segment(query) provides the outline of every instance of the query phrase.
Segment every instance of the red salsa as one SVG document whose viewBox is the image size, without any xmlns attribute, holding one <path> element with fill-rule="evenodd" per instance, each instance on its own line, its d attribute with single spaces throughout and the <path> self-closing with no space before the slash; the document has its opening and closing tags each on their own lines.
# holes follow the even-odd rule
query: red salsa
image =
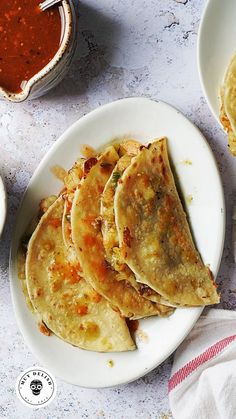
<svg viewBox="0 0 236 419">
<path fill-rule="evenodd" d="M 40 0 L 2 0 L 0 7 L 0 86 L 13 93 L 17 93 L 21 92 L 22 82 L 27 81 L 31 78 L 50 62 L 58 50 L 60 44 L 61 32 L 61 19 L 59 9 L 56 5 L 43 12 L 39 8 Z"/>
</svg>

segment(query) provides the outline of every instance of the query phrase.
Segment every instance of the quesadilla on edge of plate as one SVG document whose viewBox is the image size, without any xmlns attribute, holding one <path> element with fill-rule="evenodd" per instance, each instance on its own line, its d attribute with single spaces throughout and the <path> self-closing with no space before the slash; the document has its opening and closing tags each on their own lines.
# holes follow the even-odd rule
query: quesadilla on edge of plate
<svg viewBox="0 0 236 419">
<path fill-rule="evenodd" d="M 114 146 L 110 146 L 101 154 L 98 160 L 80 184 L 78 189 L 75 193 L 72 206 L 71 215 L 72 239 L 78 254 L 78 258 L 82 269 L 86 279 L 97 292 L 102 295 L 113 305 L 118 308 L 123 316 L 135 319 L 155 315 L 167 315 L 171 310 L 167 307 L 156 304 L 144 298 L 127 282 L 118 278 L 119 273 L 108 263 L 105 257 L 105 252 L 101 230 L 100 201 L 103 190 L 119 158 Z"/>
<path fill-rule="evenodd" d="M 39 206 L 39 211 L 37 215 L 32 219 L 20 241 L 17 254 L 17 267 L 18 277 L 21 283 L 22 289 L 26 303 L 30 311 L 34 314 L 36 313 L 29 297 L 26 281 L 26 258 L 28 243 L 42 216 L 55 201 L 56 201 L 57 197 L 56 195 L 50 195 L 40 201 Z"/>
<path fill-rule="evenodd" d="M 231 60 L 226 72 L 223 84 L 220 91 L 221 101 L 220 120 L 225 130 L 228 134 L 229 146 L 231 153 L 236 157 L 236 53 Z"/>
<path fill-rule="evenodd" d="M 126 169 L 117 186 L 115 196 L 115 216 L 120 245 L 124 259 L 139 280 L 156 291 L 172 304 L 194 306 L 218 303 L 219 299 L 209 268 L 205 267 L 194 245 L 186 216 L 176 189 L 167 154 L 167 140 L 163 138 L 150 144 L 142 149 L 138 156 L 133 158 L 130 166 Z"/>
<path fill-rule="evenodd" d="M 98 294 L 87 282 L 83 277 L 76 253 L 73 248 L 67 249 L 63 242 L 62 231 L 62 219 L 64 202 L 61 195 L 49 208 L 40 221 L 29 242 L 26 260 L 26 279 L 28 292 L 32 305 L 47 327 L 59 337 L 69 343 L 84 349 L 102 352 L 111 352 L 126 351 L 135 349 L 135 345 L 131 337 L 125 319 L 121 317 L 119 312 L 113 309 L 107 300 Z"/>
</svg>

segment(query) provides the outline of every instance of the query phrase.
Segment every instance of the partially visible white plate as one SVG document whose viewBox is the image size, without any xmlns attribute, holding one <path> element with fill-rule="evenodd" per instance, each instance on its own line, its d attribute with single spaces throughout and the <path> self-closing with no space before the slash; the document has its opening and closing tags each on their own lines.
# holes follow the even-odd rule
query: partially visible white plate
<svg viewBox="0 0 236 419">
<path fill-rule="evenodd" d="M 198 129 L 177 110 L 162 102 L 156 102 L 143 98 L 132 98 L 114 102 L 99 108 L 80 119 L 62 135 L 42 161 L 32 178 L 25 195 L 18 216 L 11 250 L 10 269 L 11 292 L 17 321 L 20 329 L 29 347 L 35 355 L 52 373 L 68 382 L 82 386 L 95 388 L 113 386 L 132 381 L 144 375 L 165 360 L 177 347 L 189 332 L 201 313 L 201 308 L 178 309 L 170 318 L 164 319 L 153 318 L 140 321 L 140 328 L 147 337 L 144 341 L 137 339 L 138 349 L 133 352 L 111 354 L 90 352 L 72 346 L 53 336 L 49 338 L 40 333 L 31 314 L 26 306 L 17 274 L 17 250 L 20 239 L 30 220 L 37 210 L 39 201 L 44 197 L 60 190 L 61 184 L 51 173 L 50 168 L 58 163 L 69 170 L 78 155 L 82 144 L 89 144 L 94 147 L 101 147 L 115 138 L 132 137 L 144 142 L 160 136 L 167 136 L 170 154 L 186 201 L 192 196 L 193 200 L 188 209 L 191 225 L 198 248 L 205 263 L 210 265 L 211 269 L 216 277 L 221 258 L 224 240 L 225 216 L 223 192 L 221 182 L 216 163 L 208 144 Z M 107 367 L 110 359 L 115 363 L 113 368 Z"/>
<path fill-rule="evenodd" d="M 220 108 L 219 93 L 222 82 L 227 68 L 233 55 L 236 51 L 236 0 L 208 0 L 203 13 L 199 29 L 198 38 L 198 66 L 200 79 L 203 91 L 209 106 L 209 107 L 219 123 L 219 112 Z"/>
<path fill-rule="evenodd" d="M 7 203 L 6 192 L 3 180 L 2 179 L 0 175 L 0 238 L 5 224 L 7 209 Z"/>
</svg>

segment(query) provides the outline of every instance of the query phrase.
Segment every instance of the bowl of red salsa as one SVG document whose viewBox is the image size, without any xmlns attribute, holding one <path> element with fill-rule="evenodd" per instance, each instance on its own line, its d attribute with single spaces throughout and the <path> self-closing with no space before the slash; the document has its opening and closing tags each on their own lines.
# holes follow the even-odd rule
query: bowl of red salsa
<svg viewBox="0 0 236 419">
<path fill-rule="evenodd" d="M 72 0 L 62 0 L 60 4 L 43 11 L 39 8 L 40 0 L 12 0 L 1 2 L 0 11 L 0 98 L 4 98 L 14 102 L 19 102 L 29 99 L 33 99 L 44 94 L 60 82 L 68 70 L 76 47 L 77 33 L 77 26 L 75 10 Z"/>
</svg>

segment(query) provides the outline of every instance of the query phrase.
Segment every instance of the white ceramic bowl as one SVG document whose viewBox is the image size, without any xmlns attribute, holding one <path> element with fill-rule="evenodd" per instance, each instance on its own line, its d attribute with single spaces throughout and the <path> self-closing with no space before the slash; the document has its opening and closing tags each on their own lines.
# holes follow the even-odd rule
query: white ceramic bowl
<svg viewBox="0 0 236 419">
<path fill-rule="evenodd" d="M 60 7 L 60 10 L 62 22 L 62 33 L 61 44 L 56 54 L 50 62 L 27 82 L 20 93 L 11 93 L 0 87 L 0 98 L 3 98 L 13 102 L 21 102 L 27 99 L 34 99 L 45 94 L 62 80 L 68 70 L 75 51 L 77 39 L 77 21 L 74 4 L 72 0 L 62 0 Z"/>
<path fill-rule="evenodd" d="M 236 0 L 208 0 L 204 9 L 198 35 L 198 65 L 199 75 L 203 91 L 209 106 L 213 114 L 219 123 L 220 102 L 219 98 L 220 88 L 227 68 L 233 55 L 236 51 L 236 25 L 235 21 L 236 13 Z"/>
</svg>

